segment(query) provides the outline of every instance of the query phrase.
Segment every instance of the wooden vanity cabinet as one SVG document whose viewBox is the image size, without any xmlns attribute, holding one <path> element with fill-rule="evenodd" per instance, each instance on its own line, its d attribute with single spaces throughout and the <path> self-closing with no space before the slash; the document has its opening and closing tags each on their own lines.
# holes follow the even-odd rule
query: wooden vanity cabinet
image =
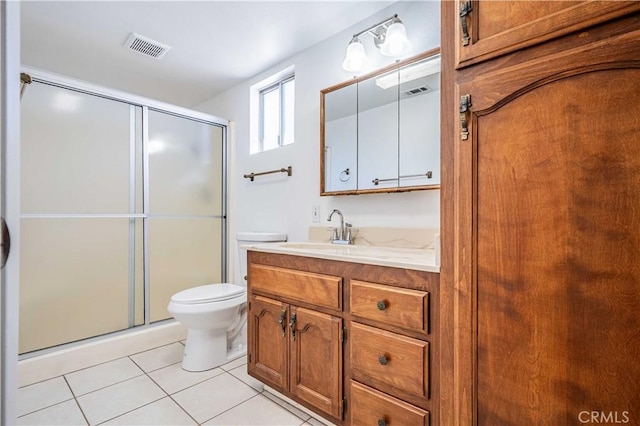
<svg viewBox="0 0 640 426">
<path fill-rule="evenodd" d="M 531 424 L 581 424 L 590 412 L 640 425 L 640 309 L 640 209 L 640 104 L 628 100 L 640 91 L 640 2 L 480 2 L 479 7 L 494 11 L 493 22 L 505 30 L 495 31 L 495 39 L 518 50 L 454 71 L 454 53 L 467 48 L 449 43 L 460 40 L 459 12 L 443 1 L 443 71 L 443 95 L 442 280 L 441 303 L 442 394 L 441 423 L 460 425 Z M 535 10 L 544 15 L 538 22 L 555 23 L 564 35 L 524 48 L 506 35 L 519 32 L 523 24 L 512 20 L 512 11 Z M 591 12 L 562 18 L 564 10 Z M 603 23 L 600 18 L 627 13 L 637 11 Z"/>
<path fill-rule="evenodd" d="M 248 331 L 249 338 L 248 363 L 248 373 L 284 394 L 307 405 L 332 419 L 340 418 L 342 407 L 342 317 L 284 302 L 280 299 L 308 304 L 305 300 L 325 306 L 340 306 L 341 297 L 336 298 L 341 292 L 341 278 L 268 266 L 251 264 L 249 271 L 250 292 L 249 296 Z M 261 291 L 267 295 L 259 295 Z"/>
<path fill-rule="evenodd" d="M 250 251 L 248 255 L 249 273 L 248 373 L 336 424 L 345 425 L 363 425 L 367 424 L 427 426 L 438 409 L 438 350 L 435 332 L 438 322 L 435 308 L 438 298 L 439 276 L 435 273 L 279 254 Z"/>
</svg>

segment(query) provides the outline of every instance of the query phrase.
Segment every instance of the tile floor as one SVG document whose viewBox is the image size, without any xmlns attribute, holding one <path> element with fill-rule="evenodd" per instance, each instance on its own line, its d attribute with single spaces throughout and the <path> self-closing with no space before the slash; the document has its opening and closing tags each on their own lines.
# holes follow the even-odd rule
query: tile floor
<svg viewBox="0 0 640 426">
<path fill-rule="evenodd" d="M 18 425 L 248 425 L 324 425 L 304 412 L 264 391 L 262 383 L 250 377 L 246 372 L 246 356 L 207 372 L 192 373 L 182 370 L 180 363 L 184 347 L 181 342 L 168 345 L 67 374 L 21 388 L 18 394 Z"/>
</svg>

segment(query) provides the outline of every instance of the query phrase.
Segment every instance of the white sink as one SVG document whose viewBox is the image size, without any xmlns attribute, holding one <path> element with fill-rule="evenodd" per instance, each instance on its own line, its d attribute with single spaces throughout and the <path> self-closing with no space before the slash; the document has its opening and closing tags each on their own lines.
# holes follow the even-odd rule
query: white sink
<svg viewBox="0 0 640 426">
<path fill-rule="evenodd" d="M 328 243 L 312 242 L 285 242 L 278 245 L 284 248 L 294 249 L 313 250 L 333 250 L 341 246 Z"/>
</svg>

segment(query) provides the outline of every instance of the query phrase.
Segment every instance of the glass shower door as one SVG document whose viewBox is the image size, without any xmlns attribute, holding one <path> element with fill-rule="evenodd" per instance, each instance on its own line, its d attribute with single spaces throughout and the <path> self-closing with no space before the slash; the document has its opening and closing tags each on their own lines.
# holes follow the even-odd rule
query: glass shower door
<svg viewBox="0 0 640 426">
<path fill-rule="evenodd" d="M 121 102 L 42 83 L 32 83 L 22 101 L 21 176 L 21 219 L 20 354 L 132 327 L 144 323 L 142 289 L 143 284 L 142 183 L 142 130 L 139 124 L 143 108 Z"/>
<path fill-rule="evenodd" d="M 224 257 L 222 249 L 225 236 L 224 227 L 224 148 L 222 127 L 150 109 L 147 116 L 148 130 L 147 156 L 148 160 L 148 216 L 149 304 L 149 323 L 171 317 L 166 308 L 172 295 L 179 291 L 192 287 L 220 282 L 223 276 Z"/>
</svg>

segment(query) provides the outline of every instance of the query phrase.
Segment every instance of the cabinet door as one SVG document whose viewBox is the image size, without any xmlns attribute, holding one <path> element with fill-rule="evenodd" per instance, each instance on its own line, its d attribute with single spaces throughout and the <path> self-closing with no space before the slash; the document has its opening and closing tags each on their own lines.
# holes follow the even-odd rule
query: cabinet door
<svg viewBox="0 0 640 426">
<path fill-rule="evenodd" d="M 342 319 L 330 315 L 298 307 L 291 307 L 292 319 L 295 314 L 295 326 L 291 332 L 291 341 L 292 347 L 290 392 L 297 397 L 333 417 L 341 419 L 342 383 Z"/>
<path fill-rule="evenodd" d="M 466 116 L 470 124 L 468 140 L 455 140 L 460 169 L 457 199 L 458 207 L 457 284 L 459 370 L 458 382 L 475 399 L 467 408 L 480 425 L 511 424 L 580 424 L 592 410 L 633 425 L 640 422 L 640 313 L 640 102 L 630 102 L 630 95 L 640 93 L 640 23 L 635 19 L 619 32 L 612 26 L 612 36 L 567 49 L 561 54 L 503 67 L 456 88 L 458 95 L 471 94 L 473 108 Z M 552 61 L 553 68 L 543 65 Z"/>
<path fill-rule="evenodd" d="M 288 383 L 288 355 L 287 322 L 288 305 L 278 301 L 258 296 L 252 296 L 249 309 L 248 334 L 249 338 L 248 347 L 249 356 L 248 369 L 249 374 L 281 391 L 286 391 Z"/>
<path fill-rule="evenodd" d="M 456 52 L 459 66 L 469 65 L 586 28 L 592 25 L 609 20 L 640 9 L 640 1 L 509 1 L 481 0 L 458 0 L 458 11 L 461 13 L 456 16 Z M 462 12 L 470 7 L 470 12 Z"/>
</svg>

